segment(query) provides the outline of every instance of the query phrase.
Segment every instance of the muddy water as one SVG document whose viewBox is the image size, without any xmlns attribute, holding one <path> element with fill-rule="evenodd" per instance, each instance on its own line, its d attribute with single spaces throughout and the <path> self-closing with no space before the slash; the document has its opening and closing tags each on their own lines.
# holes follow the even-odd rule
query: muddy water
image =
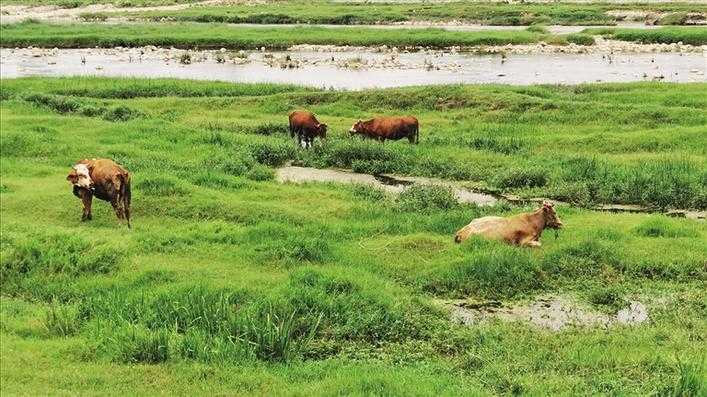
<svg viewBox="0 0 707 397">
<path fill-rule="evenodd" d="M 439 301 L 438 303 L 449 310 L 451 320 L 464 325 L 473 326 L 495 320 L 507 322 L 525 322 L 537 327 L 557 331 L 570 327 L 593 327 L 606 328 L 617 325 L 638 325 L 649 320 L 648 310 L 643 303 L 636 301 L 630 302 L 628 307 L 621 309 L 613 316 L 595 311 L 568 297 L 556 296 L 540 297 L 532 302 L 507 305 L 497 301 L 493 301 L 477 303 L 464 300 L 454 301 Z"/>
<path fill-rule="evenodd" d="M 350 184 L 359 184 L 368 185 L 394 194 L 398 194 L 404 191 L 414 184 L 447 186 L 451 189 L 459 202 L 476 204 L 482 206 L 492 205 L 498 202 L 497 198 L 491 195 L 478 192 L 459 184 L 432 178 L 416 177 L 403 177 L 387 175 L 372 175 L 356 173 L 343 170 L 321 169 L 290 166 L 277 169 L 276 178 L 279 182 L 303 183 L 310 182 L 332 182 Z"/>
<path fill-rule="evenodd" d="M 556 49 L 560 51 L 589 51 L 593 53 L 552 53 L 555 49 L 537 46 L 500 47 L 492 50 L 502 51 L 508 55 L 435 51 L 403 52 L 328 47 L 313 49 L 307 46 L 297 51 L 269 53 L 257 51 L 235 55 L 224 52 L 223 64 L 217 61 L 219 51 L 190 52 L 191 64 L 181 64 L 178 58 L 187 51 L 172 49 L 80 49 L 52 50 L 0 48 L 0 77 L 49 76 L 171 77 L 176 78 L 238 82 L 259 82 L 286 83 L 324 88 L 347 89 L 379 88 L 418 85 L 463 83 L 548 84 L 572 84 L 592 82 L 618 82 L 656 80 L 675 82 L 705 82 L 705 56 L 700 52 L 671 52 L 618 54 L 610 55 L 611 47 L 607 47 L 607 53 L 601 53 L 601 47 L 587 49 L 576 46 Z M 646 50 L 665 51 L 651 46 Z"/>
</svg>

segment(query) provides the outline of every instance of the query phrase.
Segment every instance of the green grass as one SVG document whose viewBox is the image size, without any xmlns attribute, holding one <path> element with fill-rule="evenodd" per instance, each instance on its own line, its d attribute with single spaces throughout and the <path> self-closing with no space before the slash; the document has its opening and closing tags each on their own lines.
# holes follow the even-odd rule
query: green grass
<svg viewBox="0 0 707 397">
<path fill-rule="evenodd" d="M 394 29 L 381 34 L 380 29 L 351 27 L 344 28 L 302 27 L 277 28 L 267 27 L 242 27 L 217 24 L 125 24 L 121 25 L 103 24 L 86 24 L 62 25 L 31 22 L 4 26 L 0 44 L 5 47 L 25 47 L 29 46 L 50 48 L 131 47 L 151 45 L 184 48 L 215 49 L 221 48 L 236 49 L 285 49 L 296 44 L 324 44 L 328 45 L 421 47 L 442 48 L 452 46 L 463 46 L 525 44 L 543 41 L 557 43 L 570 42 L 583 45 L 594 45 L 592 34 L 600 34 L 614 39 L 646 43 L 675 43 L 680 41 L 686 44 L 700 45 L 707 43 L 707 28 L 668 27 L 654 30 L 628 29 L 587 29 L 582 34 L 550 35 L 536 29 L 517 31 L 497 31 L 459 32 L 436 29 Z"/>
<path fill-rule="evenodd" d="M 197 7 L 176 11 L 151 11 L 128 13 L 99 14 L 109 16 L 119 15 L 160 21 L 164 19 L 187 22 L 253 23 L 264 24 L 336 24 L 343 25 L 392 23 L 406 21 L 459 21 L 490 25 L 521 25 L 544 24 L 571 25 L 611 25 L 617 22 L 615 18 L 605 13 L 610 10 L 642 10 L 658 12 L 671 12 L 675 15 L 691 12 L 706 12 L 707 8 L 703 5 L 679 3 L 671 4 L 608 4 L 604 3 L 586 4 L 507 4 L 499 2 L 457 2 L 438 4 L 351 4 L 315 1 L 294 1 L 282 3 L 264 4 L 256 7 L 245 5 L 211 6 Z M 665 18 L 665 24 L 681 24 L 680 17 Z M 96 14 L 88 14 L 87 17 L 96 17 Z"/>
<path fill-rule="evenodd" d="M 665 43 L 665 44 L 682 42 L 684 44 L 699 45 L 703 45 L 707 44 L 707 27 L 663 27 L 665 28 L 653 29 L 609 28 L 592 28 L 586 29 L 582 32 L 591 35 L 601 35 L 605 37 L 617 40 L 650 44 L 655 43 Z"/>
<path fill-rule="evenodd" d="M 436 29 L 404 29 L 387 31 L 383 35 L 379 29 L 367 28 L 338 28 L 304 27 L 284 28 L 242 27 L 213 24 L 133 24 L 117 25 L 95 24 L 62 25 L 27 22 L 4 26 L 0 45 L 7 47 L 24 47 L 28 46 L 69 48 L 126 46 L 130 47 L 150 45 L 205 49 L 210 48 L 249 49 L 265 47 L 269 49 L 284 49 L 295 44 L 320 44 L 366 46 L 381 45 L 438 48 L 452 46 L 522 44 L 538 42 L 548 35 L 524 31 L 453 32 Z"/>
<path fill-rule="evenodd" d="M 472 165 L 481 182 L 491 183 L 502 174 L 506 189 L 529 195 L 551 192 L 565 176 L 577 184 L 600 183 L 619 169 L 654 182 L 659 170 L 696 189 L 704 189 L 704 108 L 703 85 L 621 84 L 569 87 L 451 86 L 335 93 L 274 86 L 258 86 L 168 80 L 34 79 L 2 80 L 1 144 L 0 377 L 4 394 L 141 394 L 176 393 L 344 395 L 607 394 L 699 394 L 704 388 L 704 293 L 707 226 L 698 222 L 655 215 L 599 213 L 570 207 L 558 207 L 566 228 L 556 238 L 546 233 L 541 250 L 528 250 L 477 240 L 455 245 L 452 233 L 476 216 L 513 214 L 530 208 L 479 207 L 456 203 L 445 188 L 415 188 L 395 199 L 368 187 L 327 184 L 291 185 L 249 176 L 254 168 L 262 172 L 289 159 L 318 166 L 380 164 L 405 173 L 467 178 Z M 572 329 L 556 333 L 521 324 L 494 322 L 471 328 L 453 325 L 433 301 L 450 298 L 522 300 L 553 293 L 573 296 L 597 310 L 613 313 L 635 298 L 649 306 L 651 321 L 641 326 L 604 329 Z M 117 159 L 133 173 L 133 230 L 120 226 L 106 202 L 95 203 L 92 222 L 80 223 L 80 205 L 63 177 L 78 158 L 100 155 Z M 421 120 L 421 144 L 356 142 L 346 136 L 352 119 L 379 113 L 413 113 Z M 308 107 L 330 125 L 329 143 L 308 151 L 298 149 L 281 127 L 290 108 Z M 83 114 L 82 107 L 124 107 L 139 115 L 123 121 Z M 593 161 L 606 167 L 600 178 L 590 179 Z M 658 160 L 677 167 L 653 170 L 645 166 Z M 648 182 L 635 188 L 637 197 L 650 197 Z M 31 99 L 40 93 L 54 99 L 42 103 Z M 696 199 L 688 188 L 683 197 Z"/>
</svg>

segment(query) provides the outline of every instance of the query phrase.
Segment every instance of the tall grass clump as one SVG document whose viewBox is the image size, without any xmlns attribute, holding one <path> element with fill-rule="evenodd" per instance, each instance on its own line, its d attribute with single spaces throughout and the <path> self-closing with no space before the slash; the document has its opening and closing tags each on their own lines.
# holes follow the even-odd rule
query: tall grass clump
<svg viewBox="0 0 707 397">
<path fill-rule="evenodd" d="M 460 246 L 464 253 L 463 259 L 454 261 L 440 268 L 431 269 L 425 276 L 422 286 L 425 290 L 439 294 L 458 296 L 476 295 L 491 298 L 509 298 L 541 288 L 543 284 L 541 266 L 531 253 L 522 248 L 512 247 L 501 243 L 473 238 Z"/>
<path fill-rule="evenodd" d="M 512 168 L 502 172 L 493 179 L 493 184 L 501 189 L 518 188 L 523 188 L 542 187 L 546 185 L 548 181 L 548 173 L 545 169 L 537 167 L 529 167 L 525 168 Z"/>
<path fill-rule="evenodd" d="M 170 341 L 171 335 L 169 331 L 165 329 L 149 330 L 141 326 L 128 323 L 108 325 L 112 330 L 104 330 L 107 334 L 101 334 L 99 351 L 104 352 L 113 361 L 126 364 L 133 363 L 156 364 L 167 361 L 170 357 Z"/>
<path fill-rule="evenodd" d="M 697 359 L 700 363 L 685 363 L 681 361 L 678 362 L 678 369 L 679 373 L 677 379 L 672 387 L 660 393 L 661 396 L 672 397 L 693 397 L 704 396 L 707 392 L 707 372 L 705 369 L 705 356 Z"/>
<path fill-rule="evenodd" d="M 46 275 L 63 273 L 73 276 L 77 276 L 85 274 L 105 274 L 115 270 L 126 255 L 125 251 L 111 245 L 91 242 L 78 235 L 61 233 L 38 235 L 17 239 L 10 250 L 3 257 L 1 267 L 2 283 L 11 279 L 27 277 L 36 274 Z"/>
<path fill-rule="evenodd" d="M 427 213 L 443 210 L 450 210 L 460 206 L 451 188 L 447 186 L 416 184 L 409 187 L 398 196 L 396 202 L 396 207 L 401 211 Z"/>
<path fill-rule="evenodd" d="M 695 237 L 699 236 L 698 231 L 694 228 L 679 223 L 671 219 L 660 216 L 653 216 L 634 227 L 633 232 L 637 235 L 643 237 L 650 237 L 657 238 L 659 237 L 666 238 Z"/>
<path fill-rule="evenodd" d="M 189 191 L 183 182 L 171 176 L 165 175 L 154 175 L 139 180 L 135 185 L 135 188 L 148 195 L 159 196 L 165 196 L 184 195 L 189 193 Z"/>
<path fill-rule="evenodd" d="M 77 333 L 81 327 L 81 321 L 77 307 L 68 305 L 64 306 L 52 303 L 49 308 L 45 313 L 43 320 L 43 324 L 50 335 L 65 337 L 67 336 L 71 336 Z"/>
<path fill-rule="evenodd" d="M 266 141 L 264 142 L 254 143 L 249 145 L 247 150 L 256 161 L 262 164 L 275 167 L 283 165 L 286 161 L 295 157 L 295 149 L 291 144 L 275 141 Z"/>
</svg>

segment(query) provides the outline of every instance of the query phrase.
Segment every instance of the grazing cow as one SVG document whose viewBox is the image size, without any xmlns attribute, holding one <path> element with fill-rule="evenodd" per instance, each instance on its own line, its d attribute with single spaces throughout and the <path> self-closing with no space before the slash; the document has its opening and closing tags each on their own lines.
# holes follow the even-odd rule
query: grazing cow
<svg viewBox="0 0 707 397">
<path fill-rule="evenodd" d="M 460 243 L 473 235 L 480 235 L 489 239 L 502 240 L 515 245 L 530 247 L 540 247 L 541 243 L 538 241 L 542 233 L 545 228 L 552 228 L 559 229 L 564 225 L 559 219 L 552 203 L 545 201 L 540 208 L 533 212 L 529 213 L 524 213 L 507 218 L 490 216 L 475 219 L 469 224 L 457 232 L 455 236 L 455 242 Z"/>
<path fill-rule="evenodd" d="M 298 136 L 298 144 L 306 148 L 311 147 L 314 137 L 320 137 L 325 140 L 326 138 L 327 125 L 319 122 L 314 115 L 314 114 L 308 111 L 294 111 L 289 116 L 289 121 L 290 137 Z"/>
<path fill-rule="evenodd" d="M 83 208 L 82 221 L 92 219 L 91 208 L 93 195 L 99 199 L 110 202 L 118 218 L 126 220 L 130 229 L 130 209 L 131 193 L 129 173 L 122 167 L 109 159 L 85 159 L 76 163 L 66 179 L 73 185 L 73 194 L 82 200 Z"/>
<path fill-rule="evenodd" d="M 360 120 L 352 126 L 349 132 L 351 136 L 358 134 L 363 138 L 369 138 L 378 140 L 384 143 L 386 139 L 397 140 L 404 138 L 408 138 L 409 142 L 417 144 L 419 141 L 419 124 L 417 118 L 410 116 L 404 116 L 402 117 L 380 117 L 365 121 Z"/>
</svg>

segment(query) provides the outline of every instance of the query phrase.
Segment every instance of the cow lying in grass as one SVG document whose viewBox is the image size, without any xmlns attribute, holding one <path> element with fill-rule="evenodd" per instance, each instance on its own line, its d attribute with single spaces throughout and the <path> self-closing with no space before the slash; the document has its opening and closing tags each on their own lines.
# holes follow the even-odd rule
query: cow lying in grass
<svg viewBox="0 0 707 397">
<path fill-rule="evenodd" d="M 538 241 L 542 233 L 545 228 L 552 228 L 559 229 L 563 225 L 558 216 L 552 203 L 548 202 L 544 202 L 540 208 L 533 212 L 520 214 L 507 218 L 491 216 L 475 219 L 470 223 L 455 234 L 455 242 L 460 243 L 474 235 L 480 235 L 489 239 L 502 240 L 515 245 L 530 247 L 538 247 L 542 244 Z"/>
<path fill-rule="evenodd" d="M 130 208 L 131 194 L 129 173 L 122 167 L 109 159 L 85 159 L 76 163 L 66 179 L 73 185 L 73 194 L 82 200 L 83 208 L 82 221 L 92 219 L 91 208 L 93 195 L 99 199 L 110 202 L 118 218 L 126 220 L 130 229 Z"/>
</svg>

